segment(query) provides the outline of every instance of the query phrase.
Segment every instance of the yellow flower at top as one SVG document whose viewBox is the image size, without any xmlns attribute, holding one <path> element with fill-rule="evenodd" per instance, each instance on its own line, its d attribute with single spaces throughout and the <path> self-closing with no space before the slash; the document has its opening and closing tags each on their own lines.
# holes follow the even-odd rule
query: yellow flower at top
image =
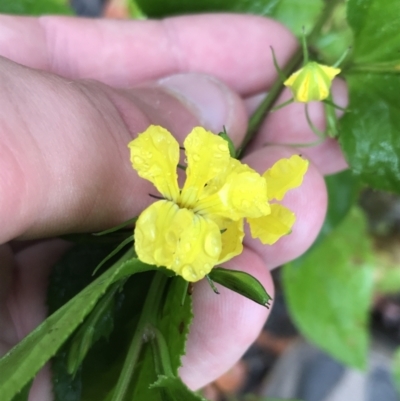
<svg viewBox="0 0 400 401">
<path fill-rule="evenodd" d="M 295 101 L 305 103 L 313 101 L 320 101 L 326 99 L 329 95 L 331 85 L 335 76 L 339 74 L 341 70 L 338 68 L 322 65 L 315 62 L 307 62 L 301 69 L 294 73 L 287 79 L 285 80 L 284 85 L 290 88 L 292 92 Z"/>
<path fill-rule="evenodd" d="M 151 126 L 129 144 L 132 166 L 138 172 L 139 176 L 152 182 L 164 199 L 154 202 L 140 214 L 136 224 L 134 235 L 136 253 L 141 261 L 170 269 L 188 281 L 195 282 L 205 277 L 215 265 L 222 263 L 241 253 L 244 234 L 243 227 L 245 217 L 250 226 L 252 236 L 259 239 L 264 243 L 272 244 L 282 236 L 290 233 L 295 217 L 291 211 L 277 203 L 270 203 L 272 199 L 281 200 L 287 190 L 300 185 L 309 163 L 299 156 L 279 160 L 273 167 L 261 175 L 253 169 L 230 156 L 227 141 L 201 127 L 194 128 L 184 141 L 187 166 L 185 183 L 181 190 L 178 185 L 177 167 L 180 159 L 180 147 L 175 138 L 165 129 L 159 126 Z"/>
</svg>

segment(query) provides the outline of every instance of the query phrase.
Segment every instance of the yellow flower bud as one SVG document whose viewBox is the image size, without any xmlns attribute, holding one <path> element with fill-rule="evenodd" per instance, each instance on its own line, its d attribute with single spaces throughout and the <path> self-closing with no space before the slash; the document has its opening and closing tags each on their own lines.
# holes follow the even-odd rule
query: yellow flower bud
<svg viewBox="0 0 400 401">
<path fill-rule="evenodd" d="M 296 72 L 291 75 L 283 84 L 291 89 L 295 101 L 305 103 L 313 101 L 320 101 L 325 99 L 328 97 L 332 81 L 333 81 L 334 77 L 340 73 L 340 69 L 319 64 L 315 62 L 308 62 L 306 65 Z"/>
</svg>

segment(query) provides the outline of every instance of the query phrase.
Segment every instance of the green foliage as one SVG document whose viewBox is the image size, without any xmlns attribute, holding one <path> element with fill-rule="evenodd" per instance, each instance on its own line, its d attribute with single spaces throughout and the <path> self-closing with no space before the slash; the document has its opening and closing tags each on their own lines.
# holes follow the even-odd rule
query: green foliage
<svg viewBox="0 0 400 401">
<path fill-rule="evenodd" d="M 57 14 L 61 14 L 72 15 L 73 13 L 68 0 L 0 0 L 0 13 L 8 14 L 29 15 Z"/>
<path fill-rule="evenodd" d="M 113 266 L 70 301 L 55 312 L 3 357 L 0 361 L 0 369 L 2 373 L 0 379 L 0 385 L 2 393 L 2 401 L 9 401 L 33 378 L 40 369 L 58 350 L 94 307 L 99 299 L 104 293 L 108 287 L 121 278 L 125 277 L 128 271 L 134 270 L 141 271 L 149 270 L 151 267 L 133 259 L 128 253 L 117 262 Z"/>
<path fill-rule="evenodd" d="M 396 352 L 395 352 L 393 360 L 392 373 L 395 384 L 398 391 L 399 393 L 400 391 L 400 348 L 397 348 Z"/>
<path fill-rule="evenodd" d="M 286 264 L 283 275 L 285 291 L 291 314 L 303 334 L 310 340 L 339 360 L 348 365 L 359 368 L 365 368 L 368 346 L 368 313 L 372 295 L 373 279 L 371 244 L 365 233 L 366 231 L 365 222 L 361 212 L 355 209 L 341 224 L 321 241 L 319 245 L 306 255 L 300 262 Z"/>
<path fill-rule="evenodd" d="M 242 295 L 263 306 L 268 306 L 269 301 L 272 299 L 258 280 L 249 274 L 241 271 L 225 269 L 226 268 L 215 268 L 210 272 L 209 276 L 212 280 Z"/>
<path fill-rule="evenodd" d="M 354 35 L 354 43 L 353 60 L 345 73 L 350 95 L 349 111 L 341 121 L 341 131 L 340 142 L 354 173 L 360 176 L 363 181 L 376 188 L 400 193 L 400 172 L 399 168 L 400 142 L 400 118 L 397 111 L 398 97 L 400 90 L 400 78 L 399 71 L 400 59 L 398 49 L 398 45 L 400 38 L 400 3 L 396 0 L 387 0 L 383 6 L 381 0 L 348 0 L 348 19 Z"/>
<path fill-rule="evenodd" d="M 261 0 L 257 1 L 251 0 L 200 0 L 196 1 L 186 0 L 136 0 L 136 2 L 143 12 L 150 17 L 154 17 L 158 18 L 172 15 L 218 11 L 241 12 L 253 13 L 260 15 L 271 15 L 275 10 L 280 1 L 281 0 Z"/>
<path fill-rule="evenodd" d="M 315 22 L 322 10 L 324 4 L 323 0 L 304 0 L 300 1 L 296 0 L 280 0 L 270 16 L 287 26 L 296 36 L 302 36 L 303 28 L 307 34 L 311 30 Z"/>
</svg>

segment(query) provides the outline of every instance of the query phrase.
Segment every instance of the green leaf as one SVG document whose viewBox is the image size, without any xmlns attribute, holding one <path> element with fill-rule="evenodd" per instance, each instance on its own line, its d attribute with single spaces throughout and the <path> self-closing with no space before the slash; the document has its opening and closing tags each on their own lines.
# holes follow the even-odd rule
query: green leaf
<svg viewBox="0 0 400 401">
<path fill-rule="evenodd" d="M 70 301 L 59 309 L 48 318 L 0 360 L 0 391 L 2 395 L 2 401 L 10 401 L 23 387 L 57 351 L 93 308 L 99 299 L 110 285 L 132 271 L 134 265 L 136 268 L 136 272 L 148 270 L 150 267 L 137 260 L 131 260 L 131 252 L 128 252 L 106 272 Z"/>
<path fill-rule="evenodd" d="M 262 15 L 271 15 L 281 0 L 261 0 L 257 1 L 247 0 L 199 0 L 195 1 L 189 0 L 136 0 L 136 2 L 143 12 L 150 17 L 163 17 L 171 15 L 208 12 L 225 11 L 244 12 Z"/>
<path fill-rule="evenodd" d="M 32 385 L 33 380 L 32 380 L 24 386 L 22 390 L 17 394 L 16 394 L 12 400 L 13 401 L 28 401 L 29 397 L 29 393 Z"/>
<path fill-rule="evenodd" d="M 191 297 L 188 293 L 188 287 L 187 282 L 180 277 L 176 277 L 172 280 L 168 290 L 168 295 L 165 302 L 159 322 L 158 327 L 163 334 L 168 345 L 172 370 L 175 375 L 178 375 L 178 370 L 181 366 L 181 358 L 185 353 L 185 348 L 187 337 L 189 333 L 189 329 L 193 318 Z"/>
<path fill-rule="evenodd" d="M 366 363 L 369 337 L 367 328 L 369 307 L 371 302 L 373 283 L 373 256 L 371 250 L 371 244 L 366 234 L 366 226 L 363 215 L 358 209 L 354 209 L 352 213 L 316 247 L 297 263 L 291 263 L 284 266 L 283 274 L 284 288 L 290 312 L 302 333 L 311 341 L 340 361 L 350 366 L 364 368 Z"/>
<path fill-rule="evenodd" d="M 312 28 L 323 8 L 324 3 L 323 0 L 280 0 L 271 14 L 272 17 L 285 25 L 297 36 L 301 36 L 304 28 L 307 34 Z"/>
<path fill-rule="evenodd" d="M 353 52 L 354 62 L 358 64 L 367 64 L 394 61 L 400 62 L 399 46 L 400 36 L 400 4 L 398 0 L 385 0 L 383 4 L 381 0 L 349 0 L 347 4 L 347 15 L 348 21 L 354 33 L 354 48 Z"/>
<path fill-rule="evenodd" d="M 61 14 L 72 15 L 73 13 L 72 9 L 69 4 L 69 0 L 1 0 L 0 5 L 0 13 L 8 14 L 31 15 L 56 14 Z"/>
<path fill-rule="evenodd" d="M 381 0 L 348 0 L 348 19 L 354 35 L 354 42 L 353 61 L 344 72 L 348 84 L 350 100 L 349 105 L 349 111 L 341 121 L 341 134 L 339 138 L 346 157 L 354 173 L 360 176 L 363 181 L 376 188 L 400 193 L 400 171 L 399 167 L 400 159 L 400 117 L 397 109 L 398 97 L 400 90 L 400 77 L 399 73 L 400 59 L 399 49 L 400 35 L 400 3 L 396 0 L 387 0 L 383 6 Z"/>
<path fill-rule="evenodd" d="M 178 377 L 164 376 L 159 376 L 158 380 L 150 387 L 154 388 L 158 388 L 162 390 L 162 401 L 208 401 L 200 395 L 195 393 L 188 389 L 186 385 Z"/>
<path fill-rule="evenodd" d="M 359 180 L 355 177 L 350 170 L 344 170 L 346 171 L 324 177 L 327 188 L 328 196 L 328 208 L 326 217 L 321 232 L 320 236 L 326 236 L 345 218 L 357 200 L 360 188 Z"/>
<path fill-rule="evenodd" d="M 212 280 L 244 296 L 261 305 L 269 307 L 268 303 L 272 299 L 258 280 L 249 274 L 241 271 L 231 270 L 223 268 L 215 268 L 210 272 L 209 276 Z"/>
<path fill-rule="evenodd" d="M 342 133 L 339 138 L 343 150 L 354 174 L 358 175 L 363 181 L 376 188 L 400 193 L 400 115 L 398 111 L 398 98 L 400 91 L 400 75 L 363 73 L 353 73 L 346 76 L 350 95 L 350 110 L 342 119 L 340 124 Z"/>
<path fill-rule="evenodd" d="M 400 393 L 400 347 L 397 349 L 394 354 L 393 361 L 392 370 L 392 374 L 394 381 L 396 387 L 398 392 Z"/>
</svg>

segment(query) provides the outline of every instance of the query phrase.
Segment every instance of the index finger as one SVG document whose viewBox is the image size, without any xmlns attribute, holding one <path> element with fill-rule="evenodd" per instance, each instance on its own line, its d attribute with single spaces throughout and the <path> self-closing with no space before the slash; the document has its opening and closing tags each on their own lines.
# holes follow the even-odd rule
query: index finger
<svg viewBox="0 0 400 401">
<path fill-rule="evenodd" d="M 163 76 L 184 72 L 200 72 L 213 75 L 218 78 L 243 95 L 250 95 L 267 89 L 278 75 L 273 67 L 270 46 L 274 48 L 280 65 L 284 65 L 297 46 L 294 36 L 282 25 L 272 20 L 257 16 L 226 14 L 208 14 L 176 17 L 163 20 L 134 21 L 98 20 L 62 17 L 43 17 L 39 18 L 0 16 L 0 54 L 24 65 L 48 71 L 74 79 L 85 78 L 96 79 L 112 86 L 125 87 L 134 85 L 145 80 L 157 79 Z"/>
</svg>

